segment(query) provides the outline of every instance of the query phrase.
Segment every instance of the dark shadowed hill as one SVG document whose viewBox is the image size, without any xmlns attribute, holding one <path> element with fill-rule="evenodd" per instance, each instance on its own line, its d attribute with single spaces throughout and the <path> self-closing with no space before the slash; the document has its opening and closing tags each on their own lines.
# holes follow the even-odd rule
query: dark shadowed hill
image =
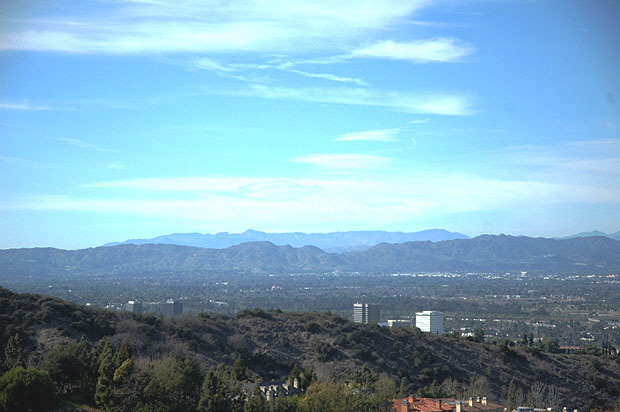
<svg viewBox="0 0 620 412">
<path fill-rule="evenodd" d="M 118 243 L 109 243 L 104 246 L 115 246 L 121 244 L 171 244 L 209 248 L 225 248 L 247 242 L 270 242 L 276 245 L 290 245 L 294 247 L 302 247 L 306 245 L 312 245 L 330 252 L 338 252 L 362 250 L 381 243 L 399 243 L 415 241 L 440 241 L 456 239 L 468 239 L 469 237 L 460 233 L 452 232 L 441 229 L 433 229 L 416 232 L 405 233 L 401 232 L 371 231 L 354 231 L 323 233 L 303 233 L 299 232 L 279 233 L 268 233 L 252 230 L 248 230 L 242 233 L 231 233 L 225 232 L 214 234 L 186 233 L 178 233 L 160 236 L 149 239 L 133 239 Z"/>
<path fill-rule="evenodd" d="M 558 354 L 544 353 L 534 348 L 522 348 L 478 343 L 467 340 L 421 333 L 416 329 L 389 329 L 371 325 L 359 325 L 328 313 L 287 313 L 257 310 L 241 312 L 233 317 L 205 313 L 197 316 L 165 319 L 148 315 L 143 316 L 85 308 L 55 298 L 28 294 L 16 294 L 0 287 L 0 348 L 3 353 L 9 337 L 18 334 L 22 337 L 29 365 L 39 366 L 52 348 L 79 340 L 83 334 L 92 344 L 107 335 L 116 347 L 126 339 L 130 345 L 134 358 L 150 362 L 172 353 L 188 354 L 205 368 L 214 368 L 221 363 L 230 365 L 239 354 L 253 374 L 265 378 L 279 379 L 287 376 L 293 365 L 311 368 L 320 380 L 341 380 L 360 370 L 367 369 L 375 375 L 386 374 L 397 381 L 405 376 L 415 390 L 451 379 L 460 383 L 468 384 L 477 378 L 483 378 L 485 390 L 491 399 L 500 400 L 506 397 L 508 386 L 512 378 L 525 393 L 536 383 L 556 387 L 565 405 L 587 410 L 593 407 L 612 408 L 620 389 L 620 366 L 615 355 Z"/>
<path fill-rule="evenodd" d="M 323 272 L 336 271 L 384 272 L 453 271 L 519 271 L 565 273 L 606 273 L 620 271 L 620 241 L 604 237 L 577 238 L 561 240 L 522 237 L 485 235 L 470 239 L 461 239 L 438 242 L 410 242 L 399 244 L 381 244 L 364 251 L 337 254 L 325 252 L 317 247 L 307 246 L 296 248 L 289 246 L 277 246 L 269 242 L 246 243 L 223 249 L 212 249 L 163 244 L 127 245 L 94 248 L 72 251 L 44 248 L 0 250 L 0 266 L 3 276 L 118 274 L 124 273 L 202 271 L 239 271 L 264 273 Z"/>
</svg>

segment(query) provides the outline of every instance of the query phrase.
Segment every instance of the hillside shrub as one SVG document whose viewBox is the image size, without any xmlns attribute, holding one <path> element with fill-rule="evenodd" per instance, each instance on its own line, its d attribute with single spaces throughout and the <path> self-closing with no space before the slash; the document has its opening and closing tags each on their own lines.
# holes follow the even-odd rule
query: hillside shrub
<svg viewBox="0 0 620 412">
<path fill-rule="evenodd" d="M 52 409 L 55 405 L 55 401 L 54 384 L 48 374 L 35 368 L 29 368 L 17 367 L 10 370 L 0 377 L 0 410 L 4 412 L 22 411 L 25 412 L 44 411 Z"/>
</svg>

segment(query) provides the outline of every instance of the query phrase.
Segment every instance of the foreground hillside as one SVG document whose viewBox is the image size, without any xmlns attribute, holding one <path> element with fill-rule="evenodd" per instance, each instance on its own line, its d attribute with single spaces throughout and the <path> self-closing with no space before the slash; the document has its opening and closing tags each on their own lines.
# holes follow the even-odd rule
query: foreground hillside
<svg viewBox="0 0 620 412">
<path fill-rule="evenodd" d="M 620 271 L 620 241 L 602 237 L 579 238 L 560 240 L 537 238 L 486 235 L 470 239 L 461 239 L 438 242 L 411 242 L 399 244 L 384 243 L 360 252 L 328 253 L 314 246 L 295 248 L 288 246 L 277 246 L 268 242 L 245 243 L 224 249 L 211 249 L 162 244 L 124 245 L 70 251 L 46 248 L 0 250 L 0 264 L 3 276 L 117 274 L 151 272 L 216 271 L 235 271 L 280 273 L 346 271 L 373 272 L 377 273 L 431 271 L 519 271 L 565 273 L 611 273 Z"/>
<path fill-rule="evenodd" d="M 277 311 L 243 311 L 233 318 L 204 313 L 196 317 L 183 317 L 170 319 L 96 310 L 79 306 L 50 297 L 26 294 L 15 294 L 0 287 L 0 343 L 4 349 L 15 335 L 19 335 L 28 365 L 51 369 L 50 355 L 84 336 L 83 345 L 103 348 L 101 339 L 108 338 L 112 348 L 119 348 L 122 342 L 128 345 L 132 361 L 143 375 L 135 376 L 135 389 L 122 388 L 144 392 L 155 372 L 174 354 L 195 363 L 200 371 L 215 370 L 221 363 L 230 367 L 241 362 L 248 368 L 243 378 L 249 381 L 257 379 L 287 379 L 295 366 L 310 373 L 317 381 L 376 380 L 383 376 L 397 385 L 403 383 L 402 392 L 434 391 L 440 383 L 444 394 L 460 396 L 486 396 L 494 400 L 505 401 L 511 380 L 523 396 L 543 388 L 545 392 L 555 393 L 557 405 L 586 410 L 593 408 L 611 408 L 620 393 L 620 366 L 617 355 L 556 354 L 544 352 L 533 347 L 513 347 L 478 343 L 462 339 L 424 334 L 414 329 L 386 329 L 370 325 L 359 325 L 328 313 L 284 313 Z M 65 383 L 64 390 L 80 386 Z"/>
</svg>

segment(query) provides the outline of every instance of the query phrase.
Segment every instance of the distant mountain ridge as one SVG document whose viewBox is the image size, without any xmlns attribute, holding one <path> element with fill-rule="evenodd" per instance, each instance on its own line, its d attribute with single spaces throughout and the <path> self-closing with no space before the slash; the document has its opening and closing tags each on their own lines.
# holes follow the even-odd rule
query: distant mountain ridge
<svg viewBox="0 0 620 412">
<path fill-rule="evenodd" d="M 201 271 L 276 273 L 287 273 L 344 271 L 365 273 L 428 272 L 442 271 L 453 272 L 475 271 L 482 272 L 523 271 L 546 273 L 620 273 L 620 241 L 603 237 L 594 237 L 559 240 L 499 235 L 485 235 L 470 239 L 459 239 L 433 243 L 429 241 L 394 244 L 383 243 L 363 251 L 340 253 L 329 253 L 313 246 L 294 248 L 290 246 L 277 246 L 269 242 L 255 242 L 232 246 L 225 249 L 214 249 L 162 244 L 126 245 L 85 249 L 73 251 L 45 248 L 0 250 L 0 276 L 61 275 L 74 276 Z"/>
<path fill-rule="evenodd" d="M 583 237 L 602 236 L 617 240 L 620 240 L 620 231 L 613 233 L 607 233 L 597 230 L 593 230 L 595 231 L 587 232 L 583 232 L 576 234 L 563 237 L 556 237 L 553 239 L 569 239 L 574 238 Z"/>
<path fill-rule="evenodd" d="M 185 233 L 177 233 L 155 237 L 150 239 L 132 239 L 121 242 L 107 243 L 103 246 L 116 246 L 122 244 L 170 244 L 208 248 L 222 249 L 248 242 L 259 242 L 266 241 L 278 246 L 290 245 L 297 248 L 309 245 L 314 246 L 329 252 L 342 252 L 363 250 L 381 243 L 400 243 L 416 241 L 430 241 L 434 242 L 458 239 L 469 239 L 469 236 L 460 233 L 439 229 L 432 229 L 415 232 L 355 231 L 320 233 L 305 233 L 299 232 L 277 233 L 269 233 L 252 230 L 248 230 L 242 233 L 234 233 L 222 232 L 215 234 Z"/>
</svg>

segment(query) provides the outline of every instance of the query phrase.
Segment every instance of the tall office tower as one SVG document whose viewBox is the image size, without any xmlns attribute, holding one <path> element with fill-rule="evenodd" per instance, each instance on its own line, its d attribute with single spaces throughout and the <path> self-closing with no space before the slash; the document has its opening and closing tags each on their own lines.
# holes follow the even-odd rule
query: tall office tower
<svg viewBox="0 0 620 412">
<path fill-rule="evenodd" d="M 163 311 L 164 315 L 168 317 L 172 317 L 180 315 L 183 313 L 183 307 L 181 302 L 175 301 L 171 299 L 164 303 L 163 306 Z"/>
<path fill-rule="evenodd" d="M 425 311 L 421 312 L 416 312 L 416 325 L 421 331 L 434 333 L 438 335 L 443 335 L 444 331 L 444 317 L 442 312 L 436 311 Z"/>
<path fill-rule="evenodd" d="M 376 304 L 355 303 L 353 306 L 353 318 L 354 322 L 366 324 L 370 322 L 379 322 L 380 318 L 380 306 Z"/>
<path fill-rule="evenodd" d="M 138 301 L 128 301 L 125 305 L 125 310 L 126 310 L 130 312 L 141 314 L 143 312 L 142 303 Z"/>
</svg>

